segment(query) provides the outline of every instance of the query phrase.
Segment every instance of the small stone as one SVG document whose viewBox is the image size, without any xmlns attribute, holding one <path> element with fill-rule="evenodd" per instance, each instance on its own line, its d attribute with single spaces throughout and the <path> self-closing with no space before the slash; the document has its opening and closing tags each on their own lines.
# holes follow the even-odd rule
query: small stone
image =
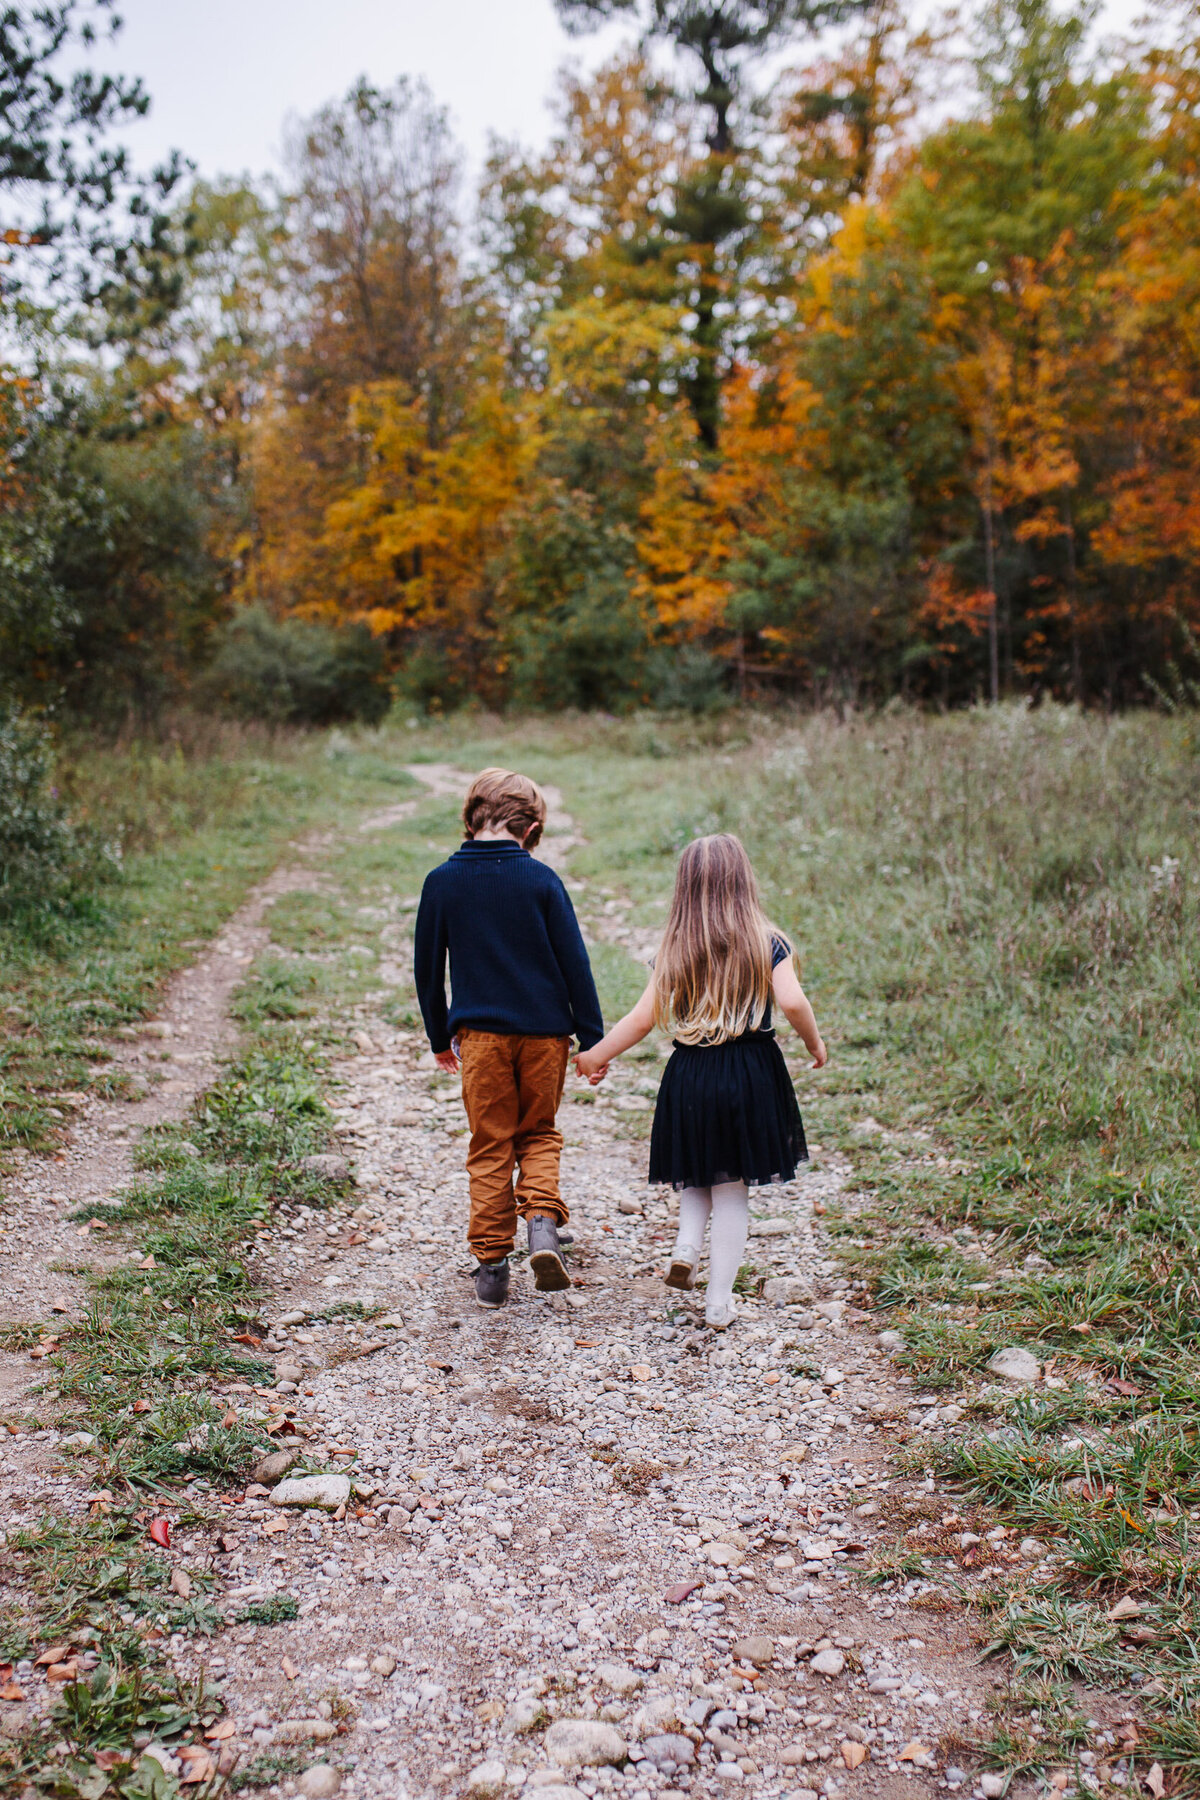
<svg viewBox="0 0 1200 1800">
<path fill-rule="evenodd" d="M 845 1302 L 838 1300 L 816 1304 L 814 1309 L 817 1315 L 828 1322 L 833 1323 L 839 1322 L 845 1310 Z"/>
<path fill-rule="evenodd" d="M 297 1384 L 302 1380 L 304 1372 L 302 1366 L 296 1363 L 288 1361 L 282 1361 L 276 1364 L 275 1370 L 276 1384 L 284 1383 Z"/>
<path fill-rule="evenodd" d="M 880 1347 L 888 1353 L 895 1353 L 905 1350 L 905 1340 L 902 1333 L 896 1330 L 885 1330 L 878 1334 L 877 1341 Z"/>
<path fill-rule="evenodd" d="M 618 1201 L 617 1209 L 620 1214 L 627 1216 L 643 1216 L 643 1207 L 637 1200 L 629 1196 L 622 1196 Z"/>
<path fill-rule="evenodd" d="M 398 1313 L 389 1313 L 371 1322 L 373 1328 L 394 1329 L 402 1329 L 407 1324 L 403 1315 Z"/>
<path fill-rule="evenodd" d="M 348 1503 L 351 1497 L 351 1483 L 348 1476 L 340 1474 L 326 1474 L 282 1480 L 271 1493 L 271 1502 L 276 1505 L 312 1506 L 332 1511 Z"/>
<path fill-rule="evenodd" d="M 772 1639 L 764 1635 L 756 1635 L 735 1641 L 732 1647 L 732 1655 L 740 1661 L 750 1663 L 757 1667 L 765 1666 L 773 1660 L 775 1652 L 775 1646 Z"/>
<path fill-rule="evenodd" d="M 602 1663 L 597 1665 L 593 1676 L 597 1685 L 617 1695 L 628 1696 L 638 1691 L 644 1684 L 644 1677 L 641 1672 L 624 1663 Z"/>
<path fill-rule="evenodd" d="M 1026 1382 L 1037 1381 L 1042 1369 L 1036 1358 L 1027 1350 L 1020 1347 L 1010 1346 L 998 1350 L 990 1359 L 986 1366 L 990 1372 L 1012 1382 Z"/>
<path fill-rule="evenodd" d="M 763 1220 L 751 1221 L 748 1234 L 751 1239 L 780 1237 L 791 1234 L 795 1228 L 795 1220 L 777 1217 Z"/>
<path fill-rule="evenodd" d="M 80 1450 L 89 1450 L 95 1445 L 96 1439 L 94 1435 L 85 1431 L 78 1431 L 62 1437 L 59 1441 L 60 1448 Z"/>
<path fill-rule="evenodd" d="M 1002 1773 L 992 1772 L 986 1772 L 980 1776 L 979 1783 L 980 1789 L 986 1800 L 999 1800 L 1004 1793 L 1007 1783 L 1006 1777 Z"/>
<path fill-rule="evenodd" d="M 489 1760 L 478 1765 L 468 1773 L 466 1781 L 466 1792 L 480 1800 L 491 1800 L 502 1792 L 506 1778 L 506 1769 L 503 1762 L 496 1760 Z"/>
<path fill-rule="evenodd" d="M 370 1664 L 371 1671 L 384 1677 L 390 1676 L 397 1666 L 395 1657 L 388 1653 L 382 1653 L 373 1658 Z"/>
<path fill-rule="evenodd" d="M 773 1305 L 786 1306 L 804 1304 L 811 1300 L 811 1290 L 808 1283 L 794 1275 L 769 1278 L 763 1286 L 763 1298 Z"/>
<path fill-rule="evenodd" d="M 502 1730 L 512 1736 L 525 1736 L 537 1731 L 546 1723 L 548 1715 L 543 1700 L 531 1694 L 518 1697 L 503 1714 Z"/>
<path fill-rule="evenodd" d="M 252 1472 L 253 1481 L 262 1485 L 271 1486 L 281 1481 L 297 1460 L 297 1453 L 293 1451 L 279 1451 L 264 1457 L 254 1468 Z"/>
<path fill-rule="evenodd" d="M 282 1744 L 301 1744 L 307 1742 L 325 1742 L 336 1734 L 336 1726 L 329 1720 L 304 1718 L 300 1719 L 285 1719 L 275 1726 L 271 1735 L 271 1741 Z"/>
<path fill-rule="evenodd" d="M 785 1747 L 778 1755 L 777 1760 L 781 1767 L 798 1767 L 803 1766 L 807 1759 L 806 1745 L 802 1744 L 796 1744 Z"/>
<path fill-rule="evenodd" d="M 733 1545 L 713 1542 L 706 1546 L 706 1554 L 709 1561 L 719 1567 L 737 1567 L 745 1560 L 744 1553 Z"/>
<path fill-rule="evenodd" d="M 304 1309 L 293 1309 L 280 1314 L 275 1322 L 277 1327 L 290 1327 L 303 1324 L 308 1315 Z"/>
<path fill-rule="evenodd" d="M 341 1773 L 328 1763 L 319 1763 L 310 1766 L 297 1777 L 296 1784 L 298 1791 L 309 1800 L 330 1800 L 339 1792 L 341 1785 Z"/>
<path fill-rule="evenodd" d="M 818 1652 L 812 1659 L 809 1666 L 815 1672 L 829 1678 L 834 1678 L 840 1675 L 845 1667 L 845 1657 L 839 1649 L 830 1648 Z"/>
<path fill-rule="evenodd" d="M 305 1173 L 333 1182 L 348 1181 L 351 1172 L 349 1161 L 345 1156 L 331 1152 L 322 1152 L 304 1156 L 300 1159 L 299 1168 Z"/>
<path fill-rule="evenodd" d="M 562 1767 L 599 1767 L 623 1762 L 627 1754 L 626 1742 L 613 1725 L 597 1720 L 574 1719 L 560 1719 L 548 1728 L 544 1741 L 546 1754 L 550 1761 Z"/>
<path fill-rule="evenodd" d="M 690 1739 L 679 1734 L 662 1734 L 649 1737 L 644 1740 L 642 1747 L 646 1757 L 658 1767 L 670 1763 L 677 1768 L 690 1767 L 695 1759 L 694 1747 Z"/>
<path fill-rule="evenodd" d="M 1047 1547 L 1045 1543 L 1036 1537 L 1030 1537 L 1022 1538 L 1019 1545 L 1019 1551 L 1022 1557 L 1032 1560 L 1038 1560 L 1046 1553 Z"/>
</svg>

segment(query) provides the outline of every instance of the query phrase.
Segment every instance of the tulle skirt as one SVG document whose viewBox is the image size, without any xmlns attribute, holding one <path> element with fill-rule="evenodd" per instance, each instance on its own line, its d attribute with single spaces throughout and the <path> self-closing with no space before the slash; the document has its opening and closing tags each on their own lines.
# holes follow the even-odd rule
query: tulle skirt
<svg viewBox="0 0 1200 1800">
<path fill-rule="evenodd" d="M 773 1032 L 759 1032 L 717 1045 L 676 1045 L 664 1069 L 651 1133 L 649 1183 L 702 1188 L 737 1179 L 755 1185 L 788 1181 L 808 1155 L 800 1112 L 788 1070 Z"/>
</svg>

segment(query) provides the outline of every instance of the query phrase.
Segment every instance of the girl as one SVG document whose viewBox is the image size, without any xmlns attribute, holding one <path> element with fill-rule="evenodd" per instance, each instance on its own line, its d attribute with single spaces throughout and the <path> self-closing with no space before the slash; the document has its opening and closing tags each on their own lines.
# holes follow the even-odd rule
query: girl
<svg viewBox="0 0 1200 1800">
<path fill-rule="evenodd" d="M 818 1070 L 828 1059 L 814 1014 L 794 971 L 791 945 L 769 925 L 760 905 L 753 868 L 738 837 L 722 834 L 693 840 L 680 857 L 671 911 L 651 979 L 635 1007 L 596 1046 L 577 1057 L 576 1070 L 594 1085 L 605 1076 L 610 1061 L 646 1037 L 655 1024 L 673 1031 L 675 1047 L 663 1072 L 651 1137 L 649 1180 L 680 1189 L 678 1236 L 666 1282 L 672 1289 L 693 1289 L 706 1222 L 711 1218 L 710 1264 L 705 1317 L 709 1327 L 724 1331 L 733 1319 L 733 1288 L 747 1238 L 749 1185 L 790 1180 L 808 1154 L 796 1097 L 771 1025 L 772 996 L 802 1038 Z"/>
</svg>

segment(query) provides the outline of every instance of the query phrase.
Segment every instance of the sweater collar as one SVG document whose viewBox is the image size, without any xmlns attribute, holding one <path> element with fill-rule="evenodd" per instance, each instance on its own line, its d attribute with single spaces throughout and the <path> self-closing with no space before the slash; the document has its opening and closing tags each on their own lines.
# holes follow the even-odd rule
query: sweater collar
<svg viewBox="0 0 1200 1800">
<path fill-rule="evenodd" d="M 456 854 L 476 855 L 486 853 L 509 854 L 513 853 L 525 855 L 529 854 L 522 845 L 511 839 L 498 839 L 485 841 L 473 840 L 464 840 Z"/>
</svg>

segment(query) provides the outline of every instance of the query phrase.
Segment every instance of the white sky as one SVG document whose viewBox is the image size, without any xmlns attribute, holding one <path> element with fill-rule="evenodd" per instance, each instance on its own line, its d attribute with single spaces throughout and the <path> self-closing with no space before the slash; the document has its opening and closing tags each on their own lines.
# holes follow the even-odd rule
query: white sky
<svg viewBox="0 0 1200 1800">
<path fill-rule="evenodd" d="M 203 175 L 261 173 L 279 166 L 284 124 L 289 115 L 304 116 L 344 92 L 361 73 L 383 86 L 402 74 L 425 77 L 437 101 L 448 107 L 455 135 L 466 151 L 472 174 L 482 166 L 489 130 L 540 146 L 552 129 L 547 103 L 558 67 L 570 57 L 594 67 L 631 33 L 611 28 L 583 39 L 567 38 L 549 0 L 323 0 L 117 0 L 124 27 L 114 47 L 98 58 L 102 65 L 142 77 L 153 102 L 150 118 L 119 130 L 143 168 L 177 147 L 194 160 Z"/>
<path fill-rule="evenodd" d="M 489 130 L 540 147 L 551 133 L 550 100 L 558 68 L 570 57 L 593 68 L 632 36 L 627 24 L 573 40 L 560 27 L 551 0 L 125 0 L 117 0 L 125 29 L 100 64 L 142 77 L 154 103 L 149 119 L 120 129 L 139 166 L 148 167 L 176 147 L 194 160 L 202 175 L 262 173 L 279 167 L 284 122 L 342 94 L 361 73 L 383 86 L 402 74 L 425 76 L 436 100 L 448 107 L 456 136 L 468 155 L 468 179 L 481 169 Z M 1141 0 L 1108 0 L 1103 17 L 1110 30 L 1127 24 Z"/>
</svg>

